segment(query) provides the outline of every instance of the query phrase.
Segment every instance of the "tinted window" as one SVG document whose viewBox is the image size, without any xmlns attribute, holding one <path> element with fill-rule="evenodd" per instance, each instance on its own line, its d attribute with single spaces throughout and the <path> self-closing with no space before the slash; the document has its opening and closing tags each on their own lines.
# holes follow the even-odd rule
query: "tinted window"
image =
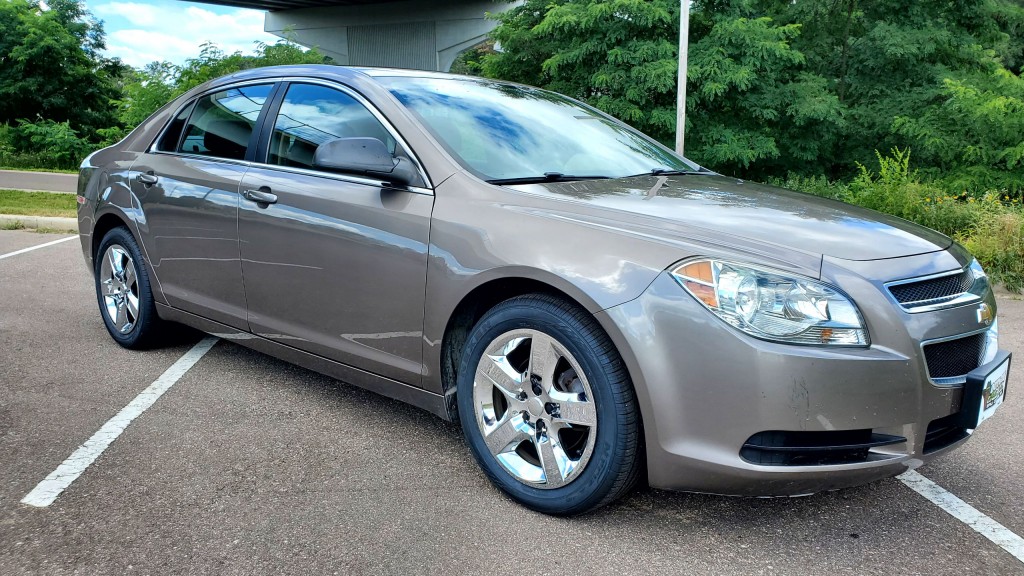
<svg viewBox="0 0 1024 576">
<path fill-rule="evenodd" d="M 186 121 L 192 109 L 192 103 L 181 110 L 177 116 L 172 120 L 163 134 L 157 144 L 157 150 L 173 152 L 177 149 Z"/>
<path fill-rule="evenodd" d="M 313 157 L 318 146 L 328 140 L 350 137 L 370 137 L 379 139 L 387 145 L 389 150 L 394 154 L 396 141 L 372 113 L 354 98 L 338 90 L 319 85 L 293 84 L 288 89 L 275 122 L 267 161 L 272 164 L 308 168 L 312 168 Z"/>
<path fill-rule="evenodd" d="M 697 167 L 650 139 L 634 131 L 621 123 L 558 94 L 538 89 L 483 80 L 412 77 L 379 77 L 380 81 L 425 124 L 444 146 L 469 170 L 486 179 L 534 177 L 554 172 L 566 175 L 620 177 L 648 172 L 654 169 L 693 170 Z"/>
<path fill-rule="evenodd" d="M 205 96 L 197 101 L 178 151 L 186 153 L 212 156 L 230 159 L 244 159 L 248 144 L 261 109 L 270 94 L 273 85 L 269 84 L 234 88 Z"/>
</svg>

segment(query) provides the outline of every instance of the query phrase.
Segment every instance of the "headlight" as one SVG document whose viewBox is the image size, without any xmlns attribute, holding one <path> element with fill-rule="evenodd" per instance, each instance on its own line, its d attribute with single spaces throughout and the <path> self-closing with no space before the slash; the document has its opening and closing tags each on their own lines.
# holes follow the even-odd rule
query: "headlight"
<svg viewBox="0 0 1024 576">
<path fill-rule="evenodd" d="M 756 338 L 792 344 L 851 346 L 867 346 L 869 342 L 867 331 L 859 312 L 853 302 L 844 295 L 824 284 L 807 278 L 793 278 L 743 265 L 708 259 L 687 261 L 670 272 L 682 287 L 716 315 L 738 329 Z"/>
</svg>

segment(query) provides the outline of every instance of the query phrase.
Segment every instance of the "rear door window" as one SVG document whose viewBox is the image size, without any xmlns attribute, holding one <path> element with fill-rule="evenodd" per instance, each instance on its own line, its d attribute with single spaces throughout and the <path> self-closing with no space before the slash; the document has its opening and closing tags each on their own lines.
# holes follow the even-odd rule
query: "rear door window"
<svg viewBox="0 0 1024 576">
<path fill-rule="evenodd" d="M 199 99 L 189 120 L 178 150 L 183 153 L 237 160 L 243 160 L 256 122 L 262 109 L 271 93 L 274 84 L 265 84 L 233 88 L 210 94 Z"/>
</svg>

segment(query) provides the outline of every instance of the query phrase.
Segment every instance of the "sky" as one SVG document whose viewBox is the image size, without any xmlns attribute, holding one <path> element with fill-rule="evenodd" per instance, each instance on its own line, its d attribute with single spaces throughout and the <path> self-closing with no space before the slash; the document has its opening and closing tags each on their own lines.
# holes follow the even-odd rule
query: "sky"
<svg viewBox="0 0 1024 576">
<path fill-rule="evenodd" d="M 117 57 L 132 67 L 140 67 L 154 61 L 169 61 L 178 65 L 188 58 L 198 56 L 201 44 L 211 40 L 227 53 L 239 50 L 247 54 L 252 52 L 256 41 L 275 43 L 279 38 L 263 31 L 264 11 L 259 11 L 173 0 L 85 0 L 86 7 L 96 18 L 103 21 L 106 34 L 107 49 L 106 54 L 111 57 Z"/>
</svg>

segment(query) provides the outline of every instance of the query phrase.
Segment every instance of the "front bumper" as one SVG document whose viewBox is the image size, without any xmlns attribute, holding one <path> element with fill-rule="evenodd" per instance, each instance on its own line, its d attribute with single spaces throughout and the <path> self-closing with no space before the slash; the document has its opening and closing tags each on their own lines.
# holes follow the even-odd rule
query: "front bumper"
<svg viewBox="0 0 1024 576">
<path fill-rule="evenodd" d="M 791 496 L 858 485 L 911 470 L 963 443 L 971 431 L 942 428 L 961 408 L 963 386 L 938 386 L 929 379 L 919 343 L 978 329 L 976 305 L 909 315 L 889 300 L 881 286 L 893 271 L 881 270 L 882 279 L 870 278 L 871 262 L 840 264 L 824 262 L 822 279 L 843 287 L 861 309 L 873 342 L 870 348 L 827 348 L 794 346 L 757 340 L 729 327 L 686 294 L 666 273 L 660 276 L 640 298 L 598 313 L 630 368 L 644 420 L 650 486 L 658 488 L 746 496 Z M 902 440 L 871 448 L 861 460 L 841 463 L 773 465 L 756 464 L 740 452 L 756 434 L 769 431 L 805 433 L 855 431 Z M 913 273 L 933 267 L 963 266 L 954 255 L 944 252 L 898 260 Z M 989 290 L 984 301 L 995 310 L 994 298 Z"/>
</svg>

